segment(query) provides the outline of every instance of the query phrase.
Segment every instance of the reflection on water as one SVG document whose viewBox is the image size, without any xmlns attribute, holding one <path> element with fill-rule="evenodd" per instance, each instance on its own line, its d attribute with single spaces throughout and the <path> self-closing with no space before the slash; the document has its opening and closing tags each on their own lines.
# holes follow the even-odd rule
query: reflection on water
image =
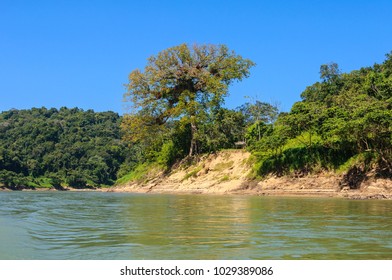
<svg viewBox="0 0 392 280">
<path fill-rule="evenodd" d="M 0 259 L 392 259 L 392 201 L 350 201 L 338 199 L 306 198 L 282 198 L 270 197 L 195 195 L 144 195 L 109 193 L 40 192 L 2 192 L 0 196 Z"/>
</svg>

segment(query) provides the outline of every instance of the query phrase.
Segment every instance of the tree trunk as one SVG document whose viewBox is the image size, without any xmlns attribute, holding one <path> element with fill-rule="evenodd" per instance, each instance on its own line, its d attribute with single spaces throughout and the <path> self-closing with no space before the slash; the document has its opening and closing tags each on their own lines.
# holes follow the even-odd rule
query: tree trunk
<svg viewBox="0 0 392 280">
<path fill-rule="evenodd" d="M 195 123 L 194 122 L 193 118 L 191 118 L 191 143 L 190 147 L 189 154 L 188 156 L 190 157 L 197 153 L 197 143 L 196 139 L 197 127 Z"/>
</svg>

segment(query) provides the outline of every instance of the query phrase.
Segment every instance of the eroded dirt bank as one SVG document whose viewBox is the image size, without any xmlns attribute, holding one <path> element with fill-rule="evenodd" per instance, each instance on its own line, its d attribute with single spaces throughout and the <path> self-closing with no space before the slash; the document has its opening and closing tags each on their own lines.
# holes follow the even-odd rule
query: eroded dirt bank
<svg viewBox="0 0 392 280">
<path fill-rule="evenodd" d="M 250 154 L 242 150 L 232 150 L 228 151 L 223 151 L 216 154 L 206 156 L 197 164 L 186 167 L 173 169 L 170 174 L 157 173 L 142 182 L 136 182 L 111 188 L 107 191 L 114 192 L 161 193 L 186 193 L 209 194 L 244 194 L 255 195 L 304 196 L 341 197 L 353 199 L 392 199 L 392 181 L 387 179 L 370 179 L 365 181 L 356 189 L 352 189 L 342 184 L 342 175 L 331 173 L 324 173 L 316 175 L 311 175 L 299 178 L 287 176 L 281 177 L 270 177 L 260 181 L 249 180 L 249 175 L 251 168 L 248 162 Z"/>
</svg>

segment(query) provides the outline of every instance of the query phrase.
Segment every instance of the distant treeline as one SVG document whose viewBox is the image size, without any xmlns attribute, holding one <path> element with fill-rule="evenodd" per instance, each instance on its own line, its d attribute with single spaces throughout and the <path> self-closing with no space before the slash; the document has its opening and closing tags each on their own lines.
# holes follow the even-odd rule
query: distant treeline
<svg viewBox="0 0 392 280">
<path fill-rule="evenodd" d="M 17 188 L 53 187 L 60 188 L 67 186 L 78 187 L 112 185 L 116 178 L 118 171 L 128 156 L 126 145 L 121 141 L 120 128 L 121 117 L 116 113 L 112 112 L 95 113 L 91 110 L 84 111 L 77 108 L 69 109 L 64 107 L 60 109 L 35 108 L 28 110 L 9 110 L 0 114 L 0 185 L 11 188 Z"/>
<path fill-rule="evenodd" d="M 336 62 L 320 66 L 320 81 L 308 86 L 301 95 L 302 101 L 296 102 L 289 112 L 278 113 L 277 107 L 255 99 L 233 110 L 223 108 L 221 98 L 216 102 L 203 91 L 198 100 L 197 89 L 192 96 L 187 83 L 186 95 L 182 96 L 181 85 L 173 85 L 173 93 L 177 99 L 170 95 L 171 82 L 161 87 L 166 91 L 166 95 L 161 95 L 160 91 L 140 93 L 144 97 L 149 96 L 149 100 L 143 100 L 145 107 L 135 114 L 127 114 L 123 117 L 113 112 L 97 113 L 91 110 L 61 108 L 57 109 L 35 108 L 28 110 L 11 110 L 0 113 L 0 186 L 16 189 L 42 187 L 98 187 L 140 178 L 152 168 L 158 167 L 168 172 L 175 163 L 196 157 L 202 153 L 212 153 L 221 149 L 236 148 L 235 142 L 246 142 L 246 147 L 253 155 L 253 176 L 260 178 L 269 174 L 302 176 L 311 173 L 326 171 L 342 172 L 349 185 L 354 188 L 369 175 L 392 178 L 392 52 L 383 63 L 342 74 Z M 130 91 L 137 101 L 140 87 L 135 85 Z M 139 72 L 134 72 L 138 82 L 143 81 Z M 190 77 L 190 81 L 197 81 L 196 77 Z M 185 78 L 193 71 L 187 70 Z M 180 51 L 187 50 L 182 45 Z"/>
</svg>

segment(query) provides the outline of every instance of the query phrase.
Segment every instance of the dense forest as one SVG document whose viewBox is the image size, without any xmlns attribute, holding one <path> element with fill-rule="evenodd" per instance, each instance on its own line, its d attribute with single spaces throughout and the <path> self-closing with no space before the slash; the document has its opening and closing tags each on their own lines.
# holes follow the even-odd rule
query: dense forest
<svg viewBox="0 0 392 280">
<path fill-rule="evenodd" d="M 122 163 L 126 162 L 127 154 L 127 148 L 121 140 L 119 124 L 121 120 L 118 114 L 111 112 L 96 113 L 91 110 L 84 111 L 77 108 L 69 109 L 64 107 L 59 109 L 34 108 L 29 110 L 9 110 L 0 114 L 0 184 L 6 187 L 17 189 L 21 188 L 52 187 L 60 189 L 64 186 L 79 187 L 112 185 L 116 179 L 117 174 Z"/>
<path fill-rule="evenodd" d="M 97 113 L 91 110 L 61 108 L 57 109 L 35 108 L 28 110 L 11 110 L 0 113 L 0 186 L 14 189 L 44 187 L 62 188 L 67 186 L 80 188 L 107 186 L 142 178 L 154 167 L 168 172 L 176 163 L 196 160 L 200 154 L 213 153 L 222 149 L 236 148 L 236 144 L 246 142 L 246 147 L 252 154 L 253 178 L 261 178 L 269 174 L 302 176 L 325 171 L 340 172 L 350 187 L 355 188 L 368 176 L 392 178 L 392 53 L 387 55 L 385 62 L 343 74 L 335 62 L 320 66 L 320 81 L 307 87 L 301 94 L 301 101 L 295 103 L 289 112 L 278 112 L 277 107 L 259 100 L 252 100 L 234 109 L 224 108 L 224 99 L 231 83 L 247 77 L 255 63 L 238 55 L 223 46 L 193 46 L 181 45 L 164 51 L 149 59 L 145 71 L 135 70 L 130 74 L 128 88 L 125 99 L 133 104 L 134 110 L 122 117 L 112 112 Z"/>
<path fill-rule="evenodd" d="M 342 74 L 336 63 L 325 64 L 320 67 L 320 77 L 321 81 L 307 87 L 301 95 L 302 101 L 295 103 L 289 113 L 281 113 L 273 126 L 273 130 L 266 130 L 262 138 L 249 148 L 253 151 L 257 158 L 257 165 L 255 169 L 258 175 L 273 173 L 280 175 L 292 173 L 303 174 L 325 170 L 339 171 L 346 173 L 344 177 L 350 187 L 355 188 L 366 178 L 366 174 L 378 177 L 392 177 L 392 54 L 387 55 L 384 63 Z"/>
</svg>

